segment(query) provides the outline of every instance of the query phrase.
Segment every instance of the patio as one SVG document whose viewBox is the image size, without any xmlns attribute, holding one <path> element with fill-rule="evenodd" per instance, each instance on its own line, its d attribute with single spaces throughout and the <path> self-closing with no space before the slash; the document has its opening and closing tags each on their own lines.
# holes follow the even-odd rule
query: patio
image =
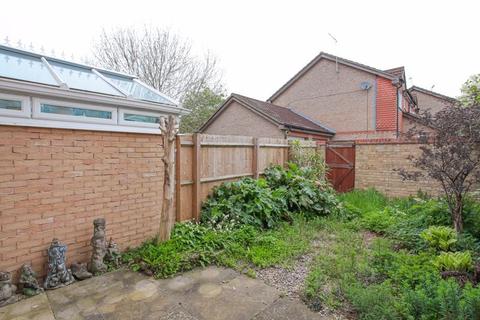
<svg viewBox="0 0 480 320">
<path fill-rule="evenodd" d="M 300 300 L 283 297 L 282 293 L 259 280 L 250 278 L 229 269 L 214 267 L 208 267 L 183 274 L 171 279 L 159 280 L 129 271 L 121 270 L 83 281 L 27 299 L 0 309 L 0 320 L 27 319 L 31 320 L 64 319 L 72 320 L 81 319 L 206 319 L 210 320 L 219 319 L 326 319 L 310 311 Z"/>
</svg>

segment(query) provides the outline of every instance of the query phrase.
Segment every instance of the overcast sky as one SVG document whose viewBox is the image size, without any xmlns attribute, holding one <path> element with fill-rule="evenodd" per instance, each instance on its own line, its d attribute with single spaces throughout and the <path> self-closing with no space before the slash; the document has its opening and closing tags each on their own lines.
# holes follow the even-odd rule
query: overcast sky
<svg viewBox="0 0 480 320">
<path fill-rule="evenodd" d="M 370 1 L 366 0 L 344 1 L 304 1 L 300 0 L 280 1 L 240 0 L 236 1 L 184 0 L 157 1 L 133 0 L 31 1 L 2 1 L 0 25 L 0 42 L 7 36 L 15 43 L 19 40 L 27 44 L 31 42 L 38 48 L 41 44 L 50 52 L 53 48 L 57 54 L 63 51 L 69 56 L 73 53 L 77 57 L 89 56 L 94 39 L 103 28 L 109 29 L 119 26 L 142 26 L 146 24 L 170 29 L 193 42 L 194 47 L 199 53 L 208 49 L 219 58 L 223 70 L 227 93 L 234 92 L 265 100 L 318 53 L 324 51 L 380 69 L 406 66 L 407 82 L 429 89 L 434 85 L 433 90 L 451 96 L 458 96 L 460 85 L 471 75 L 480 72 L 480 59 L 479 22 L 480 1 L 445 1 L 441 0 L 431 1 Z M 334 35 L 338 41 L 337 46 L 327 33 Z"/>
</svg>

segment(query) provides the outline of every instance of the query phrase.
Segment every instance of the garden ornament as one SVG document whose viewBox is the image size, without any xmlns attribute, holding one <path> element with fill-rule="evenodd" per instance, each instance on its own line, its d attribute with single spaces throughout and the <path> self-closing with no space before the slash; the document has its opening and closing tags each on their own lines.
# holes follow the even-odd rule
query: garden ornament
<svg viewBox="0 0 480 320">
<path fill-rule="evenodd" d="M 54 238 L 48 250 L 48 267 L 47 276 L 44 283 L 44 289 L 54 289 L 62 287 L 72 283 L 75 281 L 70 270 L 66 266 L 66 255 L 67 246 L 61 243 L 58 239 Z"/>
</svg>

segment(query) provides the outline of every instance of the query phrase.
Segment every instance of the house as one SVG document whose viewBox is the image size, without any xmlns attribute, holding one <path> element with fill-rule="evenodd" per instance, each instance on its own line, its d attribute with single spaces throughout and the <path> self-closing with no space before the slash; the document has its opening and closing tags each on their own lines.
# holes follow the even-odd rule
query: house
<svg viewBox="0 0 480 320">
<path fill-rule="evenodd" d="M 393 139 L 397 138 L 417 121 L 416 112 L 420 109 L 432 108 L 438 110 L 443 102 L 452 103 L 454 99 L 416 87 L 408 90 L 404 67 L 382 70 L 322 52 L 318 55 L 282 86 L 265 102 L 233 94 L 199 131 L 204 133 L 241 135 L 252 135 L 274 137 L 285 135 L 315 139 L 350 140 L 364 140 Z M 304 132 L 307 128 L 301 128 L 301 135 L 290 129 L 284 120 L 264 126 L 261 117 L 265 115 L 265 109 L 278 110 L 279 107 L 286 109 L 285 113 L 293 114 L 319 126 L 329 131 L 318 134 Z M 247 107 L 245 101 L 256 101 Z"/>
<path fill-rule="evenodd" d="M 312 120 L 296 111 L 267 102 L 254 99 L 237 94 L 232 94 L 212 116 L 200 129 L 201 132 L 212 134 L 245 135 L 257 137 L 294 138 L 302 138 L 317 140 L 329 140 L 334 136 L 335 131 L 314 120 Z"/>
</svg>

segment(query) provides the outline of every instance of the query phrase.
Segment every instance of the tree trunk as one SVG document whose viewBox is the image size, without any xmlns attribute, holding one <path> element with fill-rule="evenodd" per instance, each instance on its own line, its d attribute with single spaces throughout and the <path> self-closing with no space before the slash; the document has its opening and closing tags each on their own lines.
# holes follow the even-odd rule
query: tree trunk
<svg viewBox="0 0 480 320">
<path fill-rule="evenodd" d="M 463 230 L 463 216 L 462 218 L 463 210 L 463 200 L 461 196 L 457 196 L 455 200 L 455 205 L 452 211 L 452 219 L 454 227 L 457 233 L 461 233 Z"/>
<path fill-rule="evenodd" d="M 161 217 L 158 241 L 159 243 L 169 239 L 175 220 L 174 203 L 175 181 L 175 138 L 178 130 L 177 128 L 175 116 L 169 116 L 167 121 L 163 120 L 160 126 L 162 133 L 164 149 L 164 155 L 162 159 L 164 166 L 164 180 L 163 199 Z"/>
</svg>

